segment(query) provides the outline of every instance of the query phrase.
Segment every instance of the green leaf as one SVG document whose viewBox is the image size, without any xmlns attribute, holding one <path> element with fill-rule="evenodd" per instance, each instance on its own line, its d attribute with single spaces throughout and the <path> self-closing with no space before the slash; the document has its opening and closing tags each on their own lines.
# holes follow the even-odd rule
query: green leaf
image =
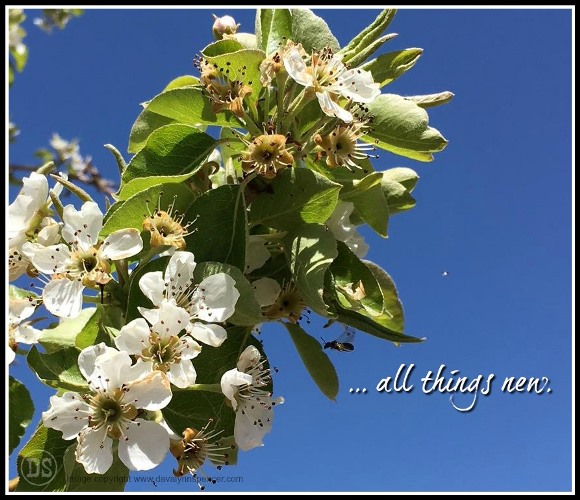
<svg viewBox="0 0 580 500">
<path fill-rule="evenodd" d="M 185 238 L 188 248 L 194 249 L 196 262 L 214 261 L 232 264 L 240 269 L 244 269 L 245 261 L 246 233 L 246 210 L 243 192 L 239 185 L 224 185 L 206 192 L 194 201 L 185 216 L 185 220 L 195 220 L 195 231 Z"/>
<path fill-rule="evenodd" d="M 409 48 L 402 50 L 383 54 L 361 66 L 361 69 L 370 71 L 373 77 L 374 82 L 378 83 L 382 87 L 390 83 L 402 75 L 414 66 L 422 54 L 423 49 L 417 48 Z"/>
<path fill-rule="evenodd" d="M 374 21 L 351 40 L 340 52 L 345 54 L 345 63 L 350 62 L 350 58 L 363 48 L 368 46 L 378 39 L 380 35 L 384 32 L 392 21 L 397 11 L 396 9 L 383 9 L 378 15 Z"/>
<path fill-rule="evenodd" d="M 211 275 L 223 272 L 232 277 L 236 283 L 236 289 L 241 293 L 235 307 L 235 312 L 228 320 L 230 323 L 241 326 L 253 326 L 263 321 L 260 307 L 255 298 L 253 287 L 238 268 L 230 265 L 216 262 L 204 262 L 196 266 L 194 273 L 195 283 L 199 284 L 202 280 Z"/>
<path fill-rule="evenodd" d="M 47 385 L 52 387 L 75 391 L 83 391 L 88 388 L 88 384 L 78 368 L 78 358 L 79 352 L 76 348 L 68 347 L 55 352 L 42 354 L 34 345 L 30 350 L 27 356 L 27 361 L 29 366 L 36 374 L 41 381 Z"/>
<path fill-rule="evenodd" d="M 165 92 L 177 88 L 192 86 L 196 86 L 200 85 L 200 81 L 197 77 L 189 75 L 184 75 L 176 78 L 171 81 L 162 91 Z"/>
<path fill-rule="evenodd" d="M 145 146 L 132 159 L 123 174 L 123 182 L 126 183 L 135 178 L 142 177 L 165 175 L 179 175 L 194 172 L 203 164 L 216 145 L 215 139 L 194 127 L 181 124 L 170 124 L 157 129 L 149 137 Z"/>
<path fill-rule="evenodd" d="M 454 95 L 453 93 L 448 91 L 444 91 L 439 93 L 426 95 L 410 96 L 404 97 L 407 99 L 412 101 L 421 107 L 425 109 L 449 103 L 453 99 Z"/>
<path fill-rule="evenodd" d="M 205 58 L 216 67 L 221 72 L 222 76 L 232 81 L 240 81 L 248 85 L 252 88 L 252 92 L 249 98 L 254 101 L 258 99 L 262 86 L 260 79 L 260 71 L 259 66 L 266 56 L 262 50 L 254 49 L 242 49 L 235 52 L 213 56 L 209 56 L 204 53 Z"/>
<path fill-rule="evenodd" d="M 64 455 L 71 442 L 62 439 L 62 433 L 53 429 L 47 429 L 41 422 L 31 438 L 19 453 L 17 460 L 17 469 L 19 477 L 19 482 L 15 492 L 22 492 L 65 491 L 66 487 L 65 473 L 63 463 Z"/>
<path fill-rule="evenodd" d="M 287 39 L 292 39 L 292 16 L 290 10 L 286 9 L 257 9 L 256 16 L 256 34 L 258 45 L 267 55 L 271 55 L 276 52 Z"/>
<path fill-rule="evenodd" d="M 389 208 L 381 187 L 383 176 L 380 172 L 374 172 L 359 180 L 353 180 L 350 186 L 345 185 L 345 187 L 341 193 L 340 198 L 345 201 L 349 201 L 353 203 L 355 208 L 355 214 L 357 215 L 381 236 L 386 238 L 389 214 Z"/>
<path fill-rule="evenodd" d="M 312 224 L 298 226 L 285 237 L 285 246 L 293 273 L 294 281 L 305 303 L 314 311 L 326 317 L 328 308 L 322 298 L 325 274 L 329 266 L 337 255 L 336 241 L 331 233 L 324 225 Z"/>
<path fill-rule="evenodd" d="M 204 48 L 201 52 L 204 57 L 213 57 L 221 55 L 227 54 L 241 50 L 243 47 L 240 42 L 230 39 L 223 39 L 211 43 Z"/>
<path fill-rule="evenodd" d="M 194 195 L 190 189 L 185 185 L 181 184 L 169 183 L 151 187 L 132 196 L 123 202 L 122 206 L 114 211 L 107 219 L 100 233 L 100 237 L 103 238 L 115 231 L 128 228 L 135 228 L 142 231 L 144 219 L 155 210 L 159 208 L 164 211 L 167 211 L 169 206 L 173 204 L 173 213 L 178 210 L 181 215 L 187 210 L 193 201 Z M 191 221 L 185 217 L 182 223 L 183 226 Z"/>
<path fill-rule="evenodd" d="M 104 336 L 100 326 L 104 314 L 103 311 L 103 306 L 99 305 L 97 308 L 92 310 L 93 312 L 85 325 L 75 338 L 75 347 L 80 350 L 90 346 L 96 345 L 102 341 L 108 340 L 108 337 Z M 85 310 L 80 314 L 84 313 Z"/>
<path fill-rule="evenodd" d="M 222 436 L 226 437 L 233 435 L 235 419 L 235 413 L 222 394 L 197 390 L 181 390 L 175 389 L 170 404 L 162 410 L 167 422 L 174 432 L 179 434 L 187 427 L 199 429 L 208 423 L 209 419 L 213 419 L 215 423 L 212 428 L 223 431 Z M 263 353 L 261 345 L 250 333 L 249 328 L 228 328 L 228 338 L 220 347 L 203 349 L 194 361 L 198 383 L 209 384 L 219 384 L 222 376 L 225 372 L 235 367 L 242 351 L 250 344 L 254 345 Z"/>
<path fill-rule="evenodd" d="M 368 333 L 382 339 L 397 343 L 416 343 L 424 341 L 426 338 L 419 338 L 407 335 L 383 325 L 387 313 L 381 310 L 380 314 L 370 314 L 355 301 L 349 301 L 343 289 L 345 287 L 339 285 L 334 278 L 332 271 L 327 274 L 327 279 L 325 283 L 325 300 L 331 307 L 335 320 L 349 326 Z M 362 283 L 366 290 L 369 279 L 365 272 L 365 279 Z M 372 277 L 375 281 L 376 287 L 379 287 L 379 292 L 382 297 L 383 291 L 372 274 Z M 374 286 L 373 288 L 373 295 L 377 293 Z M 369 268 L 365 265 L 366 270 L 372 273 Z"/>
<path fill-rule="evenodd" d="M 174 119 L 154 113 L 145 108 L 139 115 L 132 127 L 130 134 L 128 148 L 128 152 L 135 154 L 146 144 L 148 138 L 154 130 L 170 124 L 175 123 Z"/>
<path fill-rule="evenodd" d="M 320 342 L 315 339 L 304 331 L 300 326 L 290 323 L 284 323 L 306 368 L 314 381 L 324 395 L 330 399 L 335 400 L 338 393 L 339 385 L 337 374 L 335 368 L 322 348 Z"/>
<path fill-rule="evenodd" d="M 442 151 L 447 144 L 447 140 L 435 129 L 428 126 L 428 116 L 425 110 L 408 100 L 400 96 L 392 94 L 384 94 L 378 96 L 372 103 L 368 104 L 369 113 L 374 116 L 372 131 L 368 135 L 361 138 L 367 142 L 373 142 L 379 147 L 399 155 L 422 161 L 433 161 L 432 153 Z"/>
<path fill-rule="evenodd" d="M 419 179 L 418 174 L 413 170 L 409 168 L 405 167 L 395 167 L 382 172 L 383 179 L 397 182 L 401 184 L 410 192 L 412 192 L 416 185 Z"/>
<path fill-rule="evenodd" d="M 222 113 L 216 114 L 212 111 L 210 101 L 204 94 L 201 88 L 187 87 L 172 90 L 159 94 L 150 101 L 147 107 L 147 111 L 154 113 L 173 120 L 178 123 L 195 126 L 200 124 L 233 127 L 240 127 L 239 123 L 233 115 Z"/>
<path fill-rule="evenodd" d="M 40 342 L 47 352 L 54 352 L 67 347 L 74 347 L 77 335 L 86 327 L 97 310 L 96 308 L 87 308 L 82 310 L 80 314 L 75 318 L 64 318 L 56 327 L 43 330 L 41 335 Z"/>
<path fill-rule="evenodd" d="M 75 443 L 68 447 L 64 455 L 63 459 L 66 482 L 66 492 L 115 492 L 124 491 L 126 483 L 129 481 L 129 468 L 123 464 L 115 452 L 113 462 L 110 468 L 103 474 L 87 474 L 82 464 L 76 461 L 75 455 L 77 444 Z"/>
<path fill-rule="evenodd" d="M 24 384 L 10 376 L 9 377 L 8 417 L 9 421 L 9 455 L 18 446 L 22 437 L 34 414 L 34 406 L 29 392 Z"/>
<path fill-rule="evenodd" d="M 388 273 L 375 263 L 365 260 L 364 263 L 372 273 L 380 287 L 383 297 L 383 312 L 380 316 L 373 318 L 375 321 L 388 328 L 398 332 L 404 332 L 404 311 L 394 282 Z"/>
<path fill-rule="evenodd" d="M 397 167 L 382 172 L 381 188 L 389 206 L 390 216 L 410 209 L 414 207 L 416 203 L 414 197 L 410 194 L 415 187 L 419 177 L 415 171 L 411 169 L 403 167 Z"/>
<path fill-rule="evenodd" d="M 358 311 L 371 317 L 375 317 L 381 315 L 383 311 L 383 298 L 381 290 L 371 271 L 365 265 L 343 242 L 337 242 L 338 255 L 331 265 L 330 270 L 333 276 L 337 292 L 344 307 L 348 307 Z M 352 304 L 344 289 L 350 286 L 356 285 L 360 281 L 362 282 L 366 296 Z"/>
<path fill-rule="evenodd" d="M 401 184 L 394 181 L 383 179 L 381 182 L 381 186 L 385 198 L 386 198 L 390 214 L 393 215 L 410 209 L 414 207 L 417 202 L 407 189 Z"/>
<path fill-rule="evenodd" d="M 304 223 L 324 223 L 331 215 L 338 201 L 338 194 L 340 190 L 340 185 L 311 170 L 305 169 L 287 168 L 272 181 L 267 192 L 262 193 L 250 206 L 250 220 L 252 224 L 262 224 L 266 226 L 284 230 L 292 228 Z"/>
<path fill-rule="evenodd" d="M 291 38 L 294 42 L 302 44 L 306 52 L 309 54 L 314 50 L 319 50 L 327 46 L 331 48 L 334 52 L 338 52 L 340 48 L 339 43 L 332 33 L 326 22 L 321 18 L 317 16 L 309 9 L 291 9 L 292 21 L 292 34 Z"/>
<path fill-rule="evenodd" d="M 188 173 L 180 175 L 156 175 L 148 177 L 138 177 L 130 181 L 122 186 L 121 190 L 117 196 L 120 201 L 125 200 L 151 187 L 157 186 L 161 184 L 179 184 L 184 182 L 197 172 L 193 171 Z"/>
<path fill-rule="evenodd" d="M 150 112 L 145 108 L 140 114 L 134 124 L 130 133 L 130 138 L 128 148 L 129 153 L 137 153 L 145 144 L 150 134 L 158 128 L 175 122 L 175 120 Z M 199 79 L 193 76 L 185 75 L 174 79 L 164 88 L 162 92 L 184 87 L 200 85 Z M 198 128 L 203 129 L 203 127 Z"/>
<path fill-rule="evenodd" d="M 383 36 L 365 46 L 364 44 L 361 48 L 360 51 L 356 51 L 352 54 L 348 58 L 346 62 L 350 67 L 354 67 L 359 66 L 365 61 L 380 48 L 381 48 L 383 44 L 397 37 L 398 35 L 394 33 Z"/>
</svg>

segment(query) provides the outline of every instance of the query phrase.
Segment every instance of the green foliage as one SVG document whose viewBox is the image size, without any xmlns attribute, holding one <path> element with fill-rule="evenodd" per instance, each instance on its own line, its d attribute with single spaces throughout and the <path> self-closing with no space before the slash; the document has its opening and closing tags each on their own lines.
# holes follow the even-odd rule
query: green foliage
<svg viewBox="0 0 580 500">
<path fill-rule="evenodd" d="M 34 413 L 34 406 L 31 398 L 26 386 L 11 376 L 9 378 L 9 388 L 8 401 L 9 405 L 8 412 L 9 420 L 8 424 L 9 442 L 9 455 L 18 446 L 23 435 L 27 427 L 30 423 Z"/>
</svg>

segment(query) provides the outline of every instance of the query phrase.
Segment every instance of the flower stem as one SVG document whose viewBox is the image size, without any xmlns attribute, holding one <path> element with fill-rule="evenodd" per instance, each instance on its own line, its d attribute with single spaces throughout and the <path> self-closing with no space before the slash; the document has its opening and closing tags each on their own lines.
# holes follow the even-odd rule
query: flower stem
<svg viewBox="0 0 580 500">
<path fill-rule="evenodd" d="M 252 134 L 250 135 L 257 136 L 262 135 L 262 132 L 252 119 L 247 113 L 245 109 L 244 110 L 242 106 L 242 117 L 244 122 L 243 126 Z"/>
<path fill-rule="evenodd" d="M 114 261 L 116 270 L 118 275 L 119 283 L 123 288 L 128 282 L 129 280 L 128 267 L 126 259 L 122 259 Z"/>
<path fill-rule="evenodd" d="M 203 391 L 217 393 L 222 394 L 221 385 L 222 384 L 217 383 L 213 384 L 194 384 L 186 388 L 180 388 L 174 387 L 172 391 Z"/>
</svg>

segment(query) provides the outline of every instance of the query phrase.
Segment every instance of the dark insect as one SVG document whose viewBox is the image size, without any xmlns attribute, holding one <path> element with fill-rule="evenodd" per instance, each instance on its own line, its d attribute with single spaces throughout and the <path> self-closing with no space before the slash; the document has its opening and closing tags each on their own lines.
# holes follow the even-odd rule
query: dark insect
<svg viewBox="0 0 580 500">
<path fill-rule="evenodd" d="M 352 352 L 354 349 L 354 341 L 355 331 L 348 327 L 346 327 L 344 333 L 334 340 L 327 343 L 321 336 L 321 338 L 324 343 L 323 348 L 328 350 L 328 348 L 336 350 L 340 352 Z"/>
</svg>

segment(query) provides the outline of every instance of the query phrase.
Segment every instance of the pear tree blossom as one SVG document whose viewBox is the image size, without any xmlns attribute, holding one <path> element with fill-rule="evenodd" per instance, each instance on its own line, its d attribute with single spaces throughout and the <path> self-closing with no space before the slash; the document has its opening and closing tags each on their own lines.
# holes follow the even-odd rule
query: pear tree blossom
<svg viewBox="0 0 580 500">
<path fill-rule="evenodd" d="M 157 308 L 155 309 L 139 308 L 140 313 L 152 324 L 159 323 L 161 316 L 161 307 L 168 303 L 180 307 L 187 312 L 189 319 L 186 330 L 194 339 L 214 347 L 220 346 L 227 338 L 227 331 L 219 324 L 231 317 L 235 310 L 235 306 L 240 294 L 235 287 L 235 281 L 225 273 L 219 273 L 209 276 L 196 285 L 194 282 L 193 273 L 196 266 L 194 255 L 190 252 L 177 251 L 171 258 L 164 274 L 158 271 L 145 274 L 139 282 L 139 286 L 143 293 Z"/>
<path fill-rule="evenodd" d="M 294 45 L 283 54 L 283 62 L 286 69 L 291 78 L 301 85 L 314 91 L 322 110 L 326 115 L 336 117 L 346 123 L 353 122 L 353 115 L 336 101 L 342 97 L 358 103 L 371 103 L 380 93 L 379 84 L 374 82 L 370 72 L 356 68 L 348 69 L 342 62 L 343 54 L 334 54 L 330 48 L 326 48 L 319 52 L 313 54 L 310 58 L 310 65 L 306 64 L 305 58 L 309 59 L 300 45 Z"/>
<path fill-rule="evenodd" d="M 234 435 L 236 443 L 240 449 L 246 451 L 259 446 L 263 446 L 263 436 L 271 431 L 274 416 L 273 407 L 284 402 L 282 397 L 273 398 L 271 393 L 267 388 L 271 381 L 270 376 L 270 370 L 264 367 L 265 361 L 256 347 L 248 346 L 241 354 L 236 367 L 228 371 L 222 376 L 220 384 L 224 394 L 230 402 L 236 414 Z"/>
<path fill-rule="evenodd" d="M 151 362 L 153 369 L 158 370 L 166 374 L 169 381 L 177 387 L 185 388 L 196 383 L 196 372 L 191 360 L 197 356 L 201 350 L 201 346 L 188 335 L 179 336 L 189 324 L 189 314 L 182 308 L 178 307 L 170 301 L 163 301 L 159 308 L 156 322 L 149 326 L 144 319 L 138 318 L 123 326 L 115 340 L 117 348 L 142 360 Z"/>
<path fill-rule="evenodd" d="M 112 448 L 114 441 L 118 441 L 118 451 L 120 460 L 132 470 L 148 470 L 160 464 L 169 449 L 169 434 L 160 424 L 139 417 L 139 410 L 160 410 L 168 404 L 172 396 L 168 380 L 162 372 L 151 370 L 150 362 L 139 362 L 133 364 L 128 354 L 101 343 L 84 349 L 79 355 L 78 362 L 79 368 L 89 385 L 90 393 L 65 392 L 62 396 L 55 395 L 50 398 L 50 408 L 41 415 L 46 427 L 61 431 L 64 440 L 77 439 L 76 460 L 83 465 L 87 473 L 104 474 L 113 464 Z"/>
<path fill-rule="evenodd" d="M 36 240 L 37 245 L 46 246 L 57 243 L 60 238 L 59 232 L 60 226 L 53 218 L 49 217 L 51 200 L 49 196 L 49 188 L 46 176 L 33 171 L 29 176 L 22 179 L 23 187 L 17 197 L 8 207 L 8 218 L 9 222 L 7 230 L 8 242 L 8 254 L 9 280 L 13 281 L 29 270 L 30 262 L 28 258 L 22 251 L 23 245 L 27 242 Z M 54 194 L 58 196 L 63 187 L 57 185 L 54 189 Z"/>
<path fill-rule="evenodd" d="M 107 284 L 111 279 L 111 266 L 110 262 L 130 257 L 141 251 L 143 244 L 138 230 L 131 228 L 113 232 L 101 242 L 98 237 L 103 224 L 103 215 L 96 203 L 88 201 L 78 211 L 72 204 L 64 207 L 62 238 L 67 242 L 45 247 L 38 244 L 28 243 L 23 244 L 23 251 L 38 270 L 51 278 L 43 290 L 43 299 L 45 307 L 56 316 L 67 318 L 78 316 L 82 308 L 83 290 L 87 287 L 94 287 Z"/>
<path fill-rule="evenodd" d="M 18 347 L 18 343 L 30 344 L 34 344 L 38 342 L 41 336 L 41 331 L 33 327 L 26 319 L 33 315 L 37 306 L 39 301 L 33 297 L 14 297 L 10 296 L 8 303 L 8 339 L 7 360 L 9 365 L 15 358 L 15 351 Z"/>
</svg>

